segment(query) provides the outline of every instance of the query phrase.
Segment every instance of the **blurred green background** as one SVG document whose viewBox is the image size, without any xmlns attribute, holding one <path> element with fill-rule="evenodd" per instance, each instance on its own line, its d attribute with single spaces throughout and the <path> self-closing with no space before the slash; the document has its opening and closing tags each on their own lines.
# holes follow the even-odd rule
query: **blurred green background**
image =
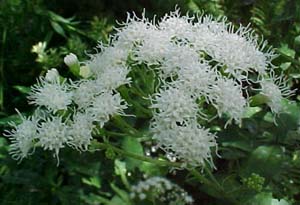
<svg viewBox="0 0 300 205">
<path fill-rule="evenodd" d="M 22 113 L 30 113 L 34 109 L 27 104 L 26 95 L 38 76 L 45 73 L 48 69 L 56 67 L 63 76 L 71 76 L 63 61 L 63 57 L 70 52 L 75 53 L 81 61 L 88 58 L 87 53 L 95 53 L 94 48 L 99 40 L 107 42 L 109 34 L 114 32 L 113 27 L 119 22 L 126 21 L 127 12 L 134 12 L 140 15 L 145 7 L 147 17 L 161 16 L 175 9 L 176 5 L 180 8 L 182 13 L 193 13 L 204 12 L 215 16 L 224 15 L 236 25 L 250 23 L 259 35 L 263 35 L 268 42 L 275 47 L 280 55 L 274 62 L 291 81 L 291 88 L 300 88 L 300 0 L 174 0 L 83 0 L 0 0 L 0 120 L 1 132 L 8 127 L 7 122 L 12 121 L 20 121 L 14 109 L 18 108 Z M 119 184 L 118 171 L 113 172 L 120 166 L 117 161 L 108 161 L 103 153 L 78 153 L 71 150 L 64 150 L 61 155 L 60 167 L 56 167 L 56 161 L 50 154 L 37 150 L 35 155 L 19 164 L 11 159 L 8 153 L 8 141 L 4 136 L 0 138 L 0 204 L 101 204 L 107 198 L 113 198 L 115 193 L 123 192 L 110 183 Z M 288 188 L 279 186 L 270 187 L 274 196 L 292 198 L 296 204 L 300 204 L 299 186 L 300 174 L 300 167 L 297 163 L 288 174 L 297 181 L 295 187 Z M 185 187 L 196 199 L 196 204 L 218 204 L 211 194 L 195 189 L 192 185 Z M 137 167 L 141 173 L 165 175 L 167 170 L 151 166 L 147 163 Z M 142 145 L 126 140 L 122 145 L 124 149 L 140 151 Z M 261 150 L 256 147 L 244 151 L 248 153 L 239 157 L 249 157 Z M 297 139 L 288 145 L 294 147 L 300 145 Z M 118 205 L 124 203 L 115 199 L 110 205 Z M 293 99 L 299 103 L 299 89 Z M 130 169 L 133 173 L 137 165 L 135 161 Z M 179 182 L 183 180 L 179 175 L 173 179 Z M 272 132 L 284 133 L 286 130 L 279 129 Z M 289 158 L 297 156 L 294 149 Z M 261 122 L 263 117 L 257 116 L 257 121 Z M 294 114 L 300 114 L 296 107 L 291 107 L 296 110 Z M 273 181 L 276 185 L 276 180 L 284 180 L 280 178 Z M 272 153 L 281 151 L 274 149 Z M 251 123 L 245 125 L 254 126 Z M 231 176 L 228 171 L 227 176 Z"/>
</svg>

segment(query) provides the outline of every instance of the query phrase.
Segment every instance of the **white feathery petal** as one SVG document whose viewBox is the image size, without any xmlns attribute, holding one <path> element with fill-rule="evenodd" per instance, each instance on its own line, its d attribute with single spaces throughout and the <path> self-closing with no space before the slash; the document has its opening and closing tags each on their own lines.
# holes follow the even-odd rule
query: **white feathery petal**
<svg viewBox="0 0 300 205">
<path fill-rule="evenodd" d="M 207 98 L 208 97 L 211 90 L 212 85 L 214 85 L 218 75 L 216 71 L 210 67 L 207 63 L 202 63 L 198 62 L 194 64 L 190 64 L 189 68 L 181 69 L 178 72 L 178 78 L 176 83 L 181 84 L 177 87 L 181 86 L 183 90 L 186 90 L 194 95 L 198 98 L 202 96 L 206 97 Z"/>
<path fill-rule="evenodd" d="M 92 138 L 92 131 L 94 127 L 92 117 L 85 113 L 81 113 L 77 112 L 73 117 L 73 121 L 69 121 L 71 122 L 68 127 L 68 133 L 70 136 L 70 141 L 69 139 L 68 144 L 72 147 L 74 147 L 79 150 L 87 150 L 89 145 L 90 145 Z"/>
<path fill-rule="evenodd" d="M 158 118 L 154 118 L 151 123 L 151 130 L 153 134 L 153 139 L 157 140 L 159 147 L 166 151 L 167 155 L 174 159 L 179 159 L 188 164 L 192 166 L 203 166 L 205 162 L 212 163 L 211 149 L 217 147 L 216 136 L 208 131 L 208 129 L 204 129 L 198 124 L 196 120 L 191 121 L 184 125 L 172 125 L 165 122 L 164 119 Z"/>
<path fill-rule="evenodd" d="M 198 106 L 193 97 L 187 92 L 186 91 L 176 87 L 170 87 L 169 85 L 169 87 L 161 89 L 159 93 L 155 94 L 155 96 L 152 103 L 151 108 L 154 109 L 154 115 L 156 116 L 160 116 L 164 121 L 172 123 L 177 123 L 175 122 L 183 123 L 189 120 L 189 119 L 193 119 L 197 117 Z"/>
<path fill-rule="evenodd" d="M 282 104 L 282 100 L 286 97 L 290 96 L 295 92 L 287 86 L 287 83 L 282 74 L 282 76 L 277 77 L 273 76 L 267 78 L 263 78 L 260 82 L 261 88 L 261 94 L 267 97 L 268 98 L 267 105 L 271 108 L 272 112 L 277 114 L 281 112 L 283 109 Z"/>
<path fill-rule="evenodd" d="M 32 116 L 27 118 L 23 116 L 18 112 L 21 118 L 22 122 L 20 124 L 12 123 L 8 123 L 14 128 L 11 131 L 5 130 L 4 136 L 6 136 L 10 139 L 11 143 L 9 148 L 9 152 L 13 159 L 17 160 L 21 160 L 29 155 L 31 150 L 34 148 L 34 141 L 36 137 L 37 131 L 38 119 Z"/>
<path fill-rule="evenodd" d="M 69 88 L 65 81 L 61 83 L 58 81 L 47 82 L 45 79 L 41 77 L 38 82 L 38 83 L 31 87 L 31 92 L 29 96 L 28 95 L 29 103 L 30 104 L 34 104 L 38 106 L 43 106 L 50 110 L 51 111 L 55 112 L 59 110 L 66 110 L 68 105 L 72 104 L 72 93 Z"/>
<path fill-rule="evenodd" d="M 243 116 L 245 112 L 248 105 L 248 104 L 247 100 L 243 97 L 243 94 L 241 86 L 233 80 L 224 78 L 219 78 L 216 83 L 217 84 L 213 85 L 209 97 L 212 103 L 216 108 L 218 112 L 219 116 L 220 116 L 225 113 L 229 115 L 230 118 L 227 123 L 230 123 L 233 118 L 237 124 L 240 124 Z"/>
<path fill-rule="evenodd" d="M 38 128 L 38 133 L 37 138 L 38 140 L 37 145 L 39 145 L 45 150 L 47 150 L 54 151 L 54 155 L 58 160 L 59 150 L 62 148 L 64 148 L 68 141 L 71 139 L 68 132 L 68 128 L 67 124 L 63 121 L 61 117 L 53 116 L 51 116 L 47 118 L 42 122 L 41 122 Z"/>
<path fill-rule="evenodd" d="M 125 66 L 126 61 L 128 57 L 128 50 L 121 47 L 109 46 L 104 46 L 100 44 L 99 47 L 101 51 L 101 52 L 94 55 L 91 55 L 91 59 L 89 61 L 85 62 L 86 66 L 90 68 L 90 69 L 96 76 L 101 75 L 104 70 L 114 68 L 114 67 Z"/>
<path fill-rule="evenodd" d="M 110 67 L 106 69 L 103 70 L 97 77 L 96 82 L 98 86 L 107 91 L 114 90 L 115 90 L 122 85 L 131 83 L 129 82 L 132 80 L 128 77 L 127 76 L 130 71 L 128 67 L 122 66 L 117 66 L 113 67 Z"/>
<path fill-rule="evenodd" d="M 127 103 L 122 99 L 120 94 L 118 93 L 113 94 L 112 92 L 105 92 L 98 95 L 100 96 L 95 97 L 91 105 L 92 106 L 87 109 L 86 108 L 86 112 L 93 117 L 93 120 L 99 123 L 101 127 L 103 127 L 105 123 L 109 120 L 111 116 L 117 115 L 124 114 L 123 109 L 124 111 L 127 107 Z"/>
</svg>

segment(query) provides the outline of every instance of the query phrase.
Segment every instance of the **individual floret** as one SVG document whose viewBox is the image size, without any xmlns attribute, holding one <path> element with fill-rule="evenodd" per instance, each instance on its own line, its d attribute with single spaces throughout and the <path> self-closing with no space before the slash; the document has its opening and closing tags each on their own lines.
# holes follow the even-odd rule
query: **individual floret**
<svg viewBox="0 0 300 205">
<path fill-rule="evenodd" d="M 87 114 L 91 115 L 92 116 L 94 121 L 97 121 L 100 125 L 100 127 L 104 127 L 103 126 L 110 118 L 112 116 L 120 114 L 124 114 L 124 110 L 127 109 L 127 103 L 122 99 L 120 94 L 119 93 L 105 92 L 96 97 L 92 103 L 91 107 L 90 107 L 86 110 Z"/>
<path fill-rule="evenodd" d="M 18 160 L 22 160 L 22 159 L 27 157 L 34 148 L 34 142 L 36 137 L 37 131 L 38 120 L 34 117 L 29 117 L 27 118 L 23 116 L 18 112 L 22 121 L 20 124 L 12 123 L 9 124 L 14 128 L 10 131 L 6 131 L 4 135 L 8 137 L 11 141 L 11 144 L 9 148 L 9 152 L 12 156 L 13 159 Z"/>
<path fill-rule="evenodd" d="M 58 159 L 59 151 L 62 147 L 63 149 L 67 143 L 67 142 L 71 140 L 71 138 L 68 132 L 68 128 L 66 123 L 63 121 L 61 117 L 51 116 L 47 118 L 42 122 L 41 122 L 37 129 L 38 133 L 36 137 L 38 141 L 37 145 L 41 146 L 44 150 L 49 150 L 54 152 L 54 156 Z"/>
<path fill-rule="evenodd" d="M 211 150 L 217 147 L 216 136 L 204 128 L 199 125 L 196 120 L 190 122 L 184 125 L 169 125 L 164 122 L 162 118 L 153 118 L 151 125 L 151 131 L 153 134 L 153 139 L 157 140 L 159 147 L 166 151 L 167 155 L 173 158 L 180 160 L 186 164 L 193 166 L 203 166 L 205 162 L 210 163 L 213 167 Z"/>
<path fill-rule="evenodd" d="M 68 134 L 70 135 L 70 139 L 68 142 L 69 145 L 79 150 L 83 150 L 83 151 L 87 150 L 89 145 L 90 145 L 92 138 L 92 132 L 94 127 L 92 117 L 89 115 L 85 113 L 76 113 L 73 117 L 73 119 L 68 126 Z"/>
<path fill-rule="evenodd" d="M 66 83 L 66 81 L 62 82 L 59 82 L 59 80 L 49 82 L 49 81 L 45 80 L 45 78 L 41 77 L 36 85 L 35 85 L 31 87 L 31 92 L 28 98 L 29 100 L 29 104 L 36 104 L 34 105 L 45 107 L 51 111 L 56 112 L 60 110 L 66 110 L 68 105 L 72 104 L 72 93 L 69 88 L 69 87 Z"/>
<path fill-rule="evenodd" d="M 267 97 L 267 105 L 271 108 L 272 112 L 277 114 L 281 112 L 283 108 L 282 105 L 282 100 L 286 97 L 290 96 L 295 92 L 291 90 L 290 90 L 288 86 L 287 87 L 287 82 L 285 81 L 283 76 L 275 77 L 274 76 L 269 78 L 264 78 L 260 81 L 261 89 L 261 94 Z"/>
<path fill-rule="evenodd" d="M 219 78 L 216 83 L 212 88 L 209 98 L 210 98 L 212 103 L 216 108 L 220 117 L 223 114 L 227 114 L 229 115 L 229 119 L 227 122 L 227 124 L 231 122 L 233 118 L 237 124 L 240 124 L 243 116 L 245 112 L 248 105 L 248 101 L 244 98 L 241 86 L 233 80 L 224 78 Z"/>
<path fill-rule="evenodd" d="M 156 94 L 151 106 L 154 110 L 154 115 L 164 119 L 163 120 L 167 123 L 183 123 L 189 120 L 197 117 L 198 110 L 198 106 L 194 99 L 189 93 L 182 89 L 175 87 L 170 86 L 160 90 L 160 92 Z"/>
</svg>

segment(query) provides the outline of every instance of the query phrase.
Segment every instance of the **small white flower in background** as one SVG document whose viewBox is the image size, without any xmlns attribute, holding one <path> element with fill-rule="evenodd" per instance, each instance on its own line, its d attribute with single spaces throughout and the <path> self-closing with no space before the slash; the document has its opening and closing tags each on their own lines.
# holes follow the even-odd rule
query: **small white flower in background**
<svg viewBox="0 0 300 205">
<path fill-rule="evenodd" d="M 52 69 L 48 70 L 45 76 L 45 80 L 49 82 L 59 82 L 59 74 L 56 68 L 50 68 Z"/>
<path fill-rule="evenodd" d="M 119 93 L 112 94 L 114 93 L 110 92 L 105 92 L 98 95 L 100 96 L 95 97 L 91 105 L 92 106 L 87 109 L 86 108 L 86 112 L 93 117 L 93 120 L 99 123 L 101 128 L 102 127 L 103 127 L 105 123 L 109 120 L 111 116 L 117 115 L 124 114 L 123 110 L 127 109 L 127 104 L 121 97 Z"/>
<path fill-rule="evenodd" d="M 281 112 L 283 109 L 282 104 L 282 100 L 286 97 L 288 97 L 294 93 L 294 91 L 290 90 L 285 81 L 283 76 L 276 77 L 263 78 L 260 82 L 261 88 L 261 94 L 267 97 L 268 101 L 267 102 L 268 106 L 271 108 L 272 112 L 277 114 Z"/>
<path fill-rule="evenodd" d="M 78 65 L 79 63 L 78 59 L 76 55 L 72 53 L 69 54 L 64 57 L 64 63 L 69 67 L 71 67 L 75 65 Z"/>
<path fill-rule="evenodd" d="M 72 93 L 69 89 L 69 86 L 64 82 L 61 83 L 57 81 L 52 81 L 50 82 L 41 77 L 36 85 L 32 86 L 31 89 L 30 95 L 28 96 L 29 102 L 29 104 L 34 104 L 38 106 L 43 106 L 50 110 L 54 112 L 54 113 L 60 110 L 66 110 L 68 105 L 72 104 Z"/>
<path fill-rule="evenodd" d="M 152 197 L 148 200 L 158 200 L 162 202 L 166 203 L 170 205 L 182 205 L 189 204 L 193 203 L 193 200 L 191 196 L 189 196 L 187 192 L 177 185 L 173 183 L 167 179 L 162 177 L 152 177 L 140 182 L 136 185 L 131 187 L 131 191 L 132 191 L 130 195 L 132 199 L 135 199 L 141 201 L 145 200 L 148 197 Z"/>
<path fill-rule="evenodd" d="M 18 160 L 22 160 L 22 159 L 27 157 L 30 153 L 30 151 L 34 149 L 34 141 L 36 137 L 38 120 L 33 116 L 27 118 L 23 116 L 18 112 L 22 121 L 20 124 L 12 123 L 9 124 L 13 127 L 13 130 L 9 131 L 5 131 L 7 132 L 3 134 L 6 136 L 10 139 L 12 144 L 11 144 L 9 148 L 9 152 L 12 156 L 13 159 Z"/>
<path fill-rule="evenodd" d="M 64 122 L 63 121 L 61 117 L 52 116 L 48 118 L 47 118 L 42 122 L 40 124 L 37 129 L 38 130 L 38 134 L 36 136 L 37 141 L 38 139 L 37 145 L 39 145 L 45 150 L 47 150 L 54 151 L 54 155 L 58 160 L 59 158 L 59 151 L 62 147 L 63 149 L 69 140 L 73 139 L 69 136 L 68 129 L 68 125 Z"/>
</svg>

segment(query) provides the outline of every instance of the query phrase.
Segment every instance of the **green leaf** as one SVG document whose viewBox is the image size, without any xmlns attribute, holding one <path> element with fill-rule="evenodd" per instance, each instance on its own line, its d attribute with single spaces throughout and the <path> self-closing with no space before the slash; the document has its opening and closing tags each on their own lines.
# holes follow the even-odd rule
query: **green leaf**
<svg viewBox="0 0 300 205">
<path fill-rule="evenodd" d="M 296 53 L 292 48 L 291 50 L 288 46 L 288 44 L 283 44 L 278 50 L 285 55 L 290 57 L 293 58 L 294 58 Z"/>
<path fill-rule="evenodd" d="M 17 124 L 22 122 L 22 121 L 19 115 L 13 115 L 3 118 L 0 119 L 0 126 L 8 126 L 8 123 L 11 122 L 15 122 Z"/>
<path fill-rule="evenodd" d="M 141 144 L 136 138 L 130 137 L 125 137 L 123 141 L 122 142 L 122 147 L 125 151 L 133 153 L 139 155 L 143 156 L 144 154 L 143 146 Z M 128 157 L 125 158 L 126 165 L 128 170 L 133 170 L 141 165 L 141 162 L 138 160 Z"/>
<path fill-rule="evenodd" d="M 280 199 L 280 200 L 273 198 L 272 193 L 263 192 L 256 195 L 255 196 L 253 199 L 251 199 L 249 203 L 246 204 L 253 205 L 292 205 L 289 202 L 284 199 Z"/>
<path fill-rule="evenodd" d="M 116 192 L 119 198 L 121 199 L 123 205 L 124 204 L 128 205 L 132 204 L 130 202 L 129 194 L 125 191 L 121 189 L 112 183 L 110 184 L 112 189 Z M 113 204 L 116 205 L 118 204 Z"/>
<path fill-rule="evenodd" d="M 117 159 L 115 161 L 115 171 L 116 175 L 123 176 L 121 175 L 126 175 L 127 170 L 126 169 L 126 163 L 121 161 Z"/>
<path fill-rule="evenodd" d="M 88 186 L 93 186 L 99 189 L 101 186 L 101 181 L 99 177 L 97 176 L 92 176 L 94 177 L 86 178 L 82 178 L 82 182 L 85 184 L 90 185 Z"/>
<path fill-rule="evenodd" d="M 20 92 L 24 94 L 28 94 L 31 90 L 30 87 L 23 86 L 19 85 L 16 85 L 12 87 L 14 88 Z"/>
<path fill-rule="evenodd" d="M 250 103 L 251 107 L 253 107 L 267 103 L 269 100 L 267 97 L 261 94 L 258 94 L 252 97 L 251 98 Z"/>
<path fill-rule="evenodd" d="M 244 118 L 250 118 L 254 115 L 262 110 L 262 108 L 258 107 L 248 107 L 243 117 Z"/>
<path fill-rule="evenodd" d="M 279 146 L 259 146 L 252 152 L 246 163 L 242 168 L 240 173 L 242 177 L 247 177 L 251 175 L 252 173 L 256 173 L 266 178 L 271 179 L 274 177 L 278 176 L 282 171 L 287 160 L 284 152 L 284 148 Z"/>
<path fill-rule="evenodd" d="M 50 21 L 52 27 L 56 32 L 64 37 L 66 37 L 65 31 L 64 30 L 58 23 L 54 21 Z"/>
</svg>

